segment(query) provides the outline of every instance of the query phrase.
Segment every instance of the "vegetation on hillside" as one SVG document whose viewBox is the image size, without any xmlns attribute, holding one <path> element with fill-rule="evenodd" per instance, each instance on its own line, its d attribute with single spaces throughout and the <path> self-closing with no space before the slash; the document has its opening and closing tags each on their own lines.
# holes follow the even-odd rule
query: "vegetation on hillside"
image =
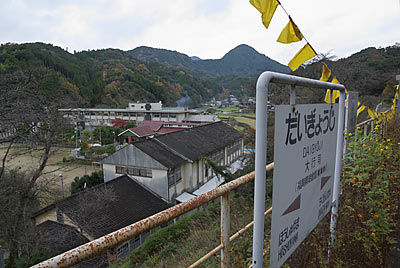
<svg viewBox="0 0 400 268">
<path fill-rule="evenodd" d="M 242 44 L 232 49 L 220 59 L 198 60 L 193 60 L 188 56 L 179 52 L 162 49 L 158 49 L 149 47 L 139 47 L 129 51 L 130 54 L 139 59 L 148 62 L 158 62 L 173 67 L 191 71 L 197 74 L 213 76 L 221 76 L 232 75 L 242 77 L 250 77 L 254 79 L 264 71 L 273 71 L 285 73 L 289 73 L 290 69 L 286 66 L 279 63 L 258 52 L 253 48 L 247 45 Z"/>
<path fill-rule="evenodd" d="M 41 43 L 29 43 L 27 44 L 5 44 L 0 46 L 0 76 L 11 75 L 23 71 L 28 68 L 41 66 L 53 73 L 54 79 L 49 85 L 50 89 L 55 91 L 62 90 L 81 101 L 79 105 L 92 107 L 105 105 L 109 107 L 126 107 L 129 101 L 151 101 L 156 102 L 161 101 L 168 106 L 176 106 L 176 101 L 184 97 L 190 97 L 188 105 L 195 106 L 202 102 L 220 94 L 225 94 L 221 83 L 207 79 L 198 77 L 189 73 L 153 62 L 143 62 L 135 58 L 128 53 L 117 49 L 108 49 L 93 51 L 84 51 L 72 54 L 58 47 Z"/>
<path fill-rule="evenodd" d="M 346 86 L 347 90 L 360 92 L 360 95 L 370 95 L 377 96 L 381 95 L 386 87 L 389 87 L 391 93 L 393 91 L 393 87 L 396 83 L 395 79 L 395 75 L 400 73 L 400 47 L 396 46 L 381 48 L 374 48 L 372 47 L 364 49 L 354 54 L 349 57 L 333 61 L 328 59 L 323 60 L 332 71 L 332 79 L 335 75 L 339 81 Z M 293 74 L 309 78 L 317 79 L 321 78 L 322 64 L 320 61 L 307 66 L 305 69 L 300 68 Z M 383 94 L 390 99 L 394 97 L 394 93 L 389 94 Z"/>
<path fill-rule="evenodd" d="M 399 252 L 399 236 L 400 212 L 399 208 L 400 176 L 400 135 L 398 122 L 392 121 L 382 130 L 378 124 L 374 132 L 365 137 L 362 130 L 358 129 L 356 135 L 350 135 L 348 139 L 349 143 L 343 169 L 342 186 L 343 191 L 340 197 L 335 241 L 331 249 L 330 263 L 328 263 L 329 234 L 329 215 L 302 244 L 293 256 L 286 263 L 286 267 L 398 267 L 398 259 L 395 255 L 395 251 Z"/>
</svg>

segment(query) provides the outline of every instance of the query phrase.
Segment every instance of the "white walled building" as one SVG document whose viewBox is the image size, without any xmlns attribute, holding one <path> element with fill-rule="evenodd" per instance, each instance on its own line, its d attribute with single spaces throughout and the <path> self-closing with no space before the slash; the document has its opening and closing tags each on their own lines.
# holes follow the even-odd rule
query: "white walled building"
<svg viewBox="0 0 400 268">
<path fill-rule="evenodd" d="M 158 136 L 154 138 L 136 142 L 121 149 L 101 161 L 103 165 L 104 180 L 108 181 L 125 174 L 139 182 L 170 202 L 178 201 L 182 202 L 194 196 L 203 192 L 202 186 L 209 189 L 211 184 L 215 187 L 223 182 L 213 173 L 206 160 L 207 158 L 220 165 L 230 166 L 243 155 L 243 135 L 231 127 L 222 122 L 217 122 Z"/>
<path fill-rule="evenodd" d="M 167 122 L 182 122 L 189 114 L 187 107 L 162 107 L 161 101 L 156 103 L 129 103 L 129 107 L 125 108 L 78 108 L 60 109 L 60 111 L 64 113 L 64 116 L 70 119 L 74 122 L 85 122 L 85 128 L 92 128 L 101 125 L 106 125 L 111 126 L 113 121 L 117 118 L 120 118 L 126 121 L 130 121 L 138 124 L 144 120 L 160 121 Z"/>
</svg>

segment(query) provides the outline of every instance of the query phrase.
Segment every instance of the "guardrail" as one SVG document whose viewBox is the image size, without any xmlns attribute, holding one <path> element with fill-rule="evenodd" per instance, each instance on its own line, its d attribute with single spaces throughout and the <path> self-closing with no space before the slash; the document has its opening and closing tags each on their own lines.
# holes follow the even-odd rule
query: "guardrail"
<svg viewBox="0 0 400 268">
<path fill-rule="evenodd" d="M 208 192 L 149 217 L 120 229 L 114 232 L 99 238 L 33 266 L 31 266 L 36 268 L 53 267 L 70 267 L 91 258 L 117 246 L 133 238 L 154 228 L 170 221 L 185 213 L 197 208 L 221 196 L 221 244 L 207 254 L 190 267 L 195 267 L 216 253 L 221 249 L 221 267 L 229 267 L 229 245 L 231 241 L 238 237 L 252 226 L 252 222 L 229 238 L 230 226 L 230 216 L 229 195 L 231 191 L 245 184 L 254 180 L 255 172 L 252 172 L 220 186 L 217 188 Z M 274 162 L 266 166 L 266 172 L 271 171 L 274 166 Z M 267 214 L 271 212 L 272 207 L 265 212 Z"/>
</svg>

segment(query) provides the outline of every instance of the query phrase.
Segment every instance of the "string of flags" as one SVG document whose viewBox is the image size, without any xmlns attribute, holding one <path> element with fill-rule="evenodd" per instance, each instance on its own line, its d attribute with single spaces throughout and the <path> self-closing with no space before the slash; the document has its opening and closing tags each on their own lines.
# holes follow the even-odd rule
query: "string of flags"
<svg viewBox="0 0 400 268">
<path fill-rule="evenodd" d="M 295 55 L 288 64 L 288 65 L 293 72 L 304 63 L 318 55 L 317 53 L 305 37 L 300 30 L 279 0 L 250 0 L 250 3 L 260 12 L 263 25 L 268 29 L 274 14 L 279 4 L 288 17 L 289 21 L 278 37 L 277 42 L 287 44 L 300 41 L 304 39 L 306 43 Z M 375 119 L 382 120 L 385 116 L 392 117 L 395 113 L 396 105 L 398 98 L 399 85 L 398 84 L 392 107 L 391 112 L 387 114 L 383 113 L 378 113 L 375 111 L 358 102 L 357 118 L 361 112 L 367 109 L 369 115 L 372 119 L 377 120 Z M 328 89 L 326 93 L 324 101 L 327 103 L 335 103 L 339 96 L 339 90 L 332 90 Z M 328 81 L 331 75 L 331 71 L 325 63 L 323 63 L 322 70 L 321 81 Z M 334 76 L 330 83 L 340 84 L 339 80 Z M 346 95 L 348 92 L 346 88 Z"/>
</svg>

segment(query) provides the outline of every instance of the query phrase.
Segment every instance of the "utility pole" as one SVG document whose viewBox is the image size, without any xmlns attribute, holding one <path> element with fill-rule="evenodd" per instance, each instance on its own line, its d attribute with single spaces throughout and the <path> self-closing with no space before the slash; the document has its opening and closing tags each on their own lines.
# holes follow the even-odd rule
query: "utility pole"
<svg viewBox="0 0 400 268">
<path fill-rule="evenodd" d="M 60 172 L 59 177 L 61 181 L 62 196 L 64 200 L 64 185 L 63 180 L 63 176 Z"/>
</svg>

